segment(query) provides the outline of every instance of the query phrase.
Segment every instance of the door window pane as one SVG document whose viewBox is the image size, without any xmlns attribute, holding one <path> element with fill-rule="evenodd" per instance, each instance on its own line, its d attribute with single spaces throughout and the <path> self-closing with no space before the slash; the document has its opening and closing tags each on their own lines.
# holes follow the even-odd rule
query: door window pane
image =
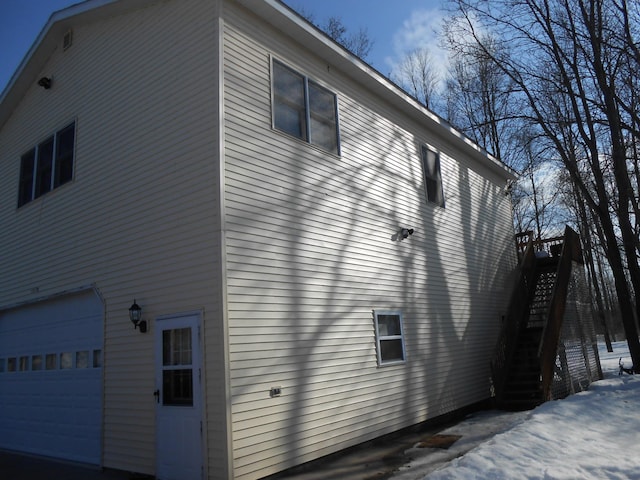
<svg viewBox="0 0 640 480">
<path fill-rule="evenodd" d="M 163 365 L 191 365 L 192 346 L 191 345 L 191 328 L 184 328 L 180 329 L 166 330 L 163 333 Z"/>
<path fill-rule="evenodd" d="M 163 405 L 188 406 L 193 406 L 193 374 L 192 369 L 172 369 L 163 371 Z"/>
<path fill-rule="evenodd" d="M 192 329 L 188 327 L 162 331 L 163 367 L 162 375 L 163 389 L 162 400 L 163 405 L 172 406 L 193 406 L 193 369 L 189 368 L 192 363 Z"/>
</svg>

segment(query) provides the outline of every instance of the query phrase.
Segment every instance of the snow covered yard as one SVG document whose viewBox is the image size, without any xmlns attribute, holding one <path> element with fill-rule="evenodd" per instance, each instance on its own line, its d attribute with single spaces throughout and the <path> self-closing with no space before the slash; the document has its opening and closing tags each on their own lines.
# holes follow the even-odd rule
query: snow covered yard
<svg viewBox="0 0 640 480">
<path fill-rule="evenodd" d="M 631 362 L 626 342 L 614 343 L 614 352 L 609 354 L 603 344 L 600 348 L 601 363 L 605 379 L 592 384 L 589 391 L 570 396 L 563 400 L 548 402 L 531 411 L 508 414 L 497 412 L 480 413 L 441 433 L 463 436 L 450 449 L 436 452 L 422 458 L 418 455 L 412 463 L 402 467 L 392 479 L 457 480 L 484 479 L 543 479 L 547 480 L 582 479 L 596 480 L 611 479 L 640 479 L 640 456 L 636 451 L 640 442 L 640 376 L 618 376 L 618 361 L 621 356 L 626 367 L 631 367 Z M 483 428 L 492 434 L 487 441 L 476 441 L 477 446 L 464 447 L 465 440 L 473 442 L 473 435 L 479 435 Z M 438 470 L 433 461 L 439 454 L 444 461 L 447 456 L 454 459 Z"/>
</svg>

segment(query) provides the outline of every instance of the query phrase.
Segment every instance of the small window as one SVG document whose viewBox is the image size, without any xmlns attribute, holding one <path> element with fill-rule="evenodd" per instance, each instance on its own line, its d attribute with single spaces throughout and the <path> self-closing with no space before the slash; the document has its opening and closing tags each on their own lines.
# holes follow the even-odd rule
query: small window
<svg viewBox="0 0 640 480">
<path fill-rule="evenodd" d="M 0 358 L 0 373 L 1 373 L 5 371 L 5 360 L 4 358 Z"/>
<path fill-rule="evenodd" d="M 45 366 L 46 370 L 55 370 L 57 367 L 57 355 L 54 353 L 50 354 L 47 354 L 45 358 Z"/>
<path fill-rule="evenodd" d="M 73 368 L 73 356 L 72 352 L 64 352 L 60 354 L 60 368 L 63 369 L 69 369 Z"/>
<path fill-rule="evenodd" d="M 33 355 L 31 358 L 31 363 L 32 369 L 33 371 L 37 371 L 42 370 L 43 365 L 42 362 L 43 358 L 42 355 Z"/>
<path fill-rule="evenodd" d="M 19 359 L 19 370 L 22 371 L 28 371 L 29 369 L 29 357 L 27 356 L 21 356 Z"/>
<path fill-rule="evenodd" d="M 381 365 L 401 362 L 405 361 L 405 353 L 401 312 L 392 312 L 380 311 L 374 312 L 376 339 L 378 362 Z"/>
<path fill-rule="evenodd" d="M 333 153 L 339 154 L 337 109 L 337 100 L 335 94 L 277 61 L 273 61 L 273 124 L 275 128 Z"/>
<path fill-rule="evenodd" d="M 79 351 L 77 352 L 76 353 L 76 368 L 89 368 L 89 351 Z"/>
<path fill-rule="evenodd" d="M 441 207 L 445 206 L 442 184 L 439 154 L 423 145 L 421 149 L 424 177 L 427 200 L 429 203 L 433 203 Z"/>
<path fill-rule="evenodd" d="M 102 366 L 102 350 L 100 349 L 95 349 L 97 350 L 93 350 L 93 368 L 101 368 Z"/>
<path fill-rule="evenodd" d="M 7 363 L 7 371 L 10 372 L 14 372 L 16 371 L 17 363 L 17 359 L 14 357 L 10 357 L 12 358 L 8 358 Z"/>
<path fill-rule="evenodd" d="M 20 160 L 20 174 L 18 192 L 18 208 L 58 187 L 72 180 L 73 176 L 73 169 L 75 138 L 75 121 L 51 136 L 23 155 Z"/>
</svg>

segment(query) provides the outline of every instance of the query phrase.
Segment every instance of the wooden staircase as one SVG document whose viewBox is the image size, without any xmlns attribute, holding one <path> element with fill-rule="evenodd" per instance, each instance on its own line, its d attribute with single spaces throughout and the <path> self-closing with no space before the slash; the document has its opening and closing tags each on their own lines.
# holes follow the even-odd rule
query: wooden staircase
<svg viewBox="0 0 640 480">
<path fill-rule="evenodd" d="M 549 399 L 560 333 L 573 260 L 582 260 L 578 235 L 568 227 L 563 237 L 535 242 L 530 238 L 526 243 L 518 242 L 521 257 L 520 277 L 512 296 L 507 316 L 501 332 L 492 366 L 495 398 L 498 408 L 513 410 L 524 410 L 531 409 Z"/>
</svg>

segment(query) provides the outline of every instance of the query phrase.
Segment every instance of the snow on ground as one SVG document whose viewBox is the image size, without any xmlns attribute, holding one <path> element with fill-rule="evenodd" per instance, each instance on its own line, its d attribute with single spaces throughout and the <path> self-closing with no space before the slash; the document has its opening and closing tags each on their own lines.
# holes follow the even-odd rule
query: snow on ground
<svg viewBox="0 0 640 480">
<path fill-rule="evenodd" d="M 640 480 L 640 456 L 636 451 L 640 442 L 640 375 L 618 375 L 618 361 L 621 356 L 626 367 L 631 367 L 631 362 L 626 342 L 616 342 L 613 353 L 608 353 L 603 344 L 600 349 L 601 364 L 605 378 L 591 385 L 588 391 L 573 395 L 562 400 L 548 402 L 529 412 L 508 413 L 502 412 L 486 412 L 472 416 L 463 422 L 440 433 L 463 435 L 449 450 L 422 449 L 431 451 L 428 455 L 420 455 L 416 447 L 408 452 L 415 460 L 400 469 L 392 478 L 396 480 L 422 479 L 427 480 L 533 479 L 556 480 L 574 479 L 597 480 L 609 479 Z"/>
</svg>

